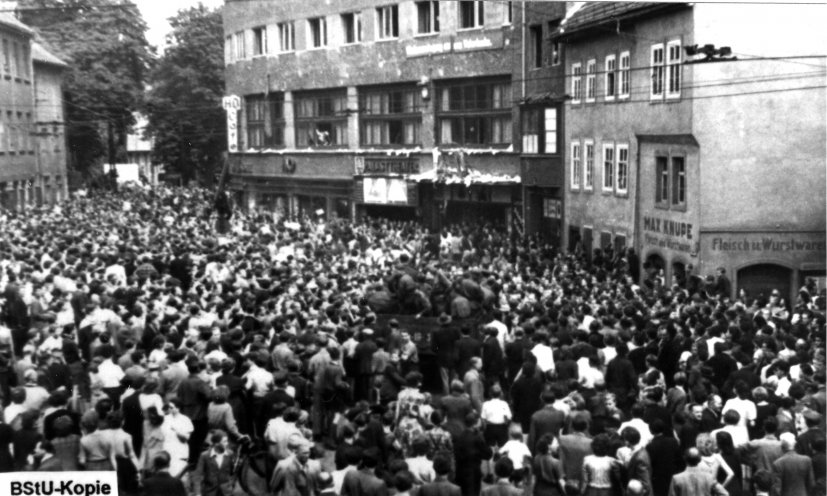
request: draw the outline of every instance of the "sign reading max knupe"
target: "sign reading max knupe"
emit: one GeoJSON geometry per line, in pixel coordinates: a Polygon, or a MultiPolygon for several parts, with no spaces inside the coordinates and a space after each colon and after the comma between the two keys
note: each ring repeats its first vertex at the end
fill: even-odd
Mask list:
{"type": "Polygon", "coordinates": [[[116,472],[89,471],[89,472],[79,471],[75,472],[17,472],[0,474],[0,495],[7,496],[118,496],[117,479],[116,472]]]}

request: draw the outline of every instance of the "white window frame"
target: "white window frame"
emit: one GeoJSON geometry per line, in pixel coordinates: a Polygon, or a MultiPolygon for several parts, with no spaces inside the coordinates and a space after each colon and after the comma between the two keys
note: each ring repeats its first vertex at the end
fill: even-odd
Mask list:
{"type": "Polygon", "coordinates": [[[252,37],[252,57],[257,57],[266,56],[268,53],[267,34],[267,30],[266,26],[258,26],[251,29],[252,37]],[[257,39],[257,33],[260,33],[260,39],[257,39]]]}
{"type": "Polygon", "coordinates": [[[679,210],[685,210],[687,203],[687,159],[685,155],[677,155],[669,156],[669,193],[670,197],[668,202],[669,208],[679,210]],[[678,172],[675,161],[677,159],[681,159],[683,166],[682,171],[678,172]],[[678,198],[677,192],[683,192],[683,199],[678,198]],[[677,188],[676,185],[681,185],[683,188],[677,188]]]}
{"type": "Polygon", "coordinates": [[[440,32],[439,19],[439,1],[433,0],[415,1],[416,13],[417,11],[416,28],[415,36],[426,36],[438,33],[440,32]],[[429,24],[429,30],[424,32],[420,31],[419,30],[421,24],[420,11],[420,5],[427,5],[429,24]]]}
{"type": "Polygon", "coordinates": [[[631,59],[629,51],[620,52],[619,69],[619,74],[618,81],[619,85],[617,93],[617,99],[627,99],[630,97],[631,89],[631,59]]]}
{"type": "Polygon", "coordinates": [[[588,103],[594,102],[596,97],[596,59],[591,59],[587,61],[586,76],[586,90],[585,101],[588,103]]]}
{"type": "Polygon", "coordinates": [[[242,31],[240,31],[234,34],[233,33],[235,60],[242,60],[246,58],[246,54],[245,33],[242,31]]]}
{"type": "Polygon", "coordinates": [[[571,81],[572,103],[577,104],[581,103],[582,93],[582,65],[580,62],[572,64],[572,77],[571,81]]]}
{"type": "Polygon", "coordinates": [[[615,171],[615,192],[619,195],[628,195],[629,177],[629,144],[617,144],[615,148],[615,162],[616,166],[615,171]],[[620,177],[621,179],[621,169],[623,169],[625,180],[625,187],[621,187],[620,177]],[[625,152],[625,160],[622,159],[625,152]]]}
{"type": "Polygon", "coordinates": [[[594,140],[590,139],[586,139],[583,146],[585,156],[584,161],[584,191],[593,191],[594,187],[594,140]]]}
{"type": "Polygon", "coordinates": [[[582,173],[582,156],[581,158],[582,147],[580,141],[571,141],[571,190],[579,190],[582,173]]]}
{"type": "Polygon", "coordinates": [[[681,94],[682,80],[682,53],[681,40],[673,40],[668,42],[665,49],[666,67],[664,78],[665,92],[666,99],[671,99],[680,98],[681,94]],[[677,89],[673,92],[673,76],[677,79],[677,89]]]}
{"type": "Polygon", "coordinates": [[[546,107],[542,109],[544,139],[543,146],[543,153],[548,154],[558,154],[558,135],[557,131],[558,123],[558,109],[555,107],[546,107]],[[550,135],[554,139],[550,147],[550,135]],[[549,124],[549,123],[551,123],[551,130],[549,124]]]}
{"type": "Polygon", "coordinates": [[[606,55],[604,65],[605,69],[604,74],[604,97],[606,101],[613,101],[617,93],[617,62],[615,54],[606,55]]]}
{"type": "Polygon", "coordinates": [[[665,69],[664,65],[665,59],[665,48],[663,43],[651,45],[650,54],[650,99],[654,100],[663,99],[665,92],[665,69]]]}
{"type": "Polygon", "coordinates": [[[399,22],[398,5],[394,4],[392,5],[388,5],[376,7],[376,37],[377,41],[399,39],[399,22]],[[394,35],[394,24],[396,27],[396,32],[394,35]]]}
{"type": "Polygon", "coordinates": [[[361,43],[363,40],[361,17],[361,12],[347,12],[340,15],[340,17],[342,24],[342,41],[343,45],[353,45],[361,43]],[[347,41],[346,37],[347,31],[347,25],[348,21],[353,25],[349,27],[353,30],[354,36],[354,41],[347,41]]]}
{"type": "Polygon", "coordinates": [[[462,31],[476,29],[480,29],[484,27],[484,2],[480,0],[466,0],[474,3],[472,25],[467,27],[462,27],[462,1],[457,1],[457,30],[462,31]]]}
{"type": "Polygon", "coordinates": [[[614,190],[616,160],[615,147],[614,143],[604,143],[602,147],[602,192],[613,192],[614,190]],[[611,176],[607,175],[607,170],[610,172],[611,176]],[[608,156],[607,152],[610,152],[611,157],[608,156]]]}
{"type": "Polygon", "coordinates": [[[286,53],[295,51],[295,25],[293,21],[277,23],[279,39],[279,53],[286,53]]]}
{"type": "Polygon", "coordinates": [[[319,17],[309,18],[307,21],[307,50],[323,49],[328,46],[327,19],[323,16],[319,17]],[[313,25],[314,21],[318,21],[320,45],[314,45],[314,32],[313,25]]]}

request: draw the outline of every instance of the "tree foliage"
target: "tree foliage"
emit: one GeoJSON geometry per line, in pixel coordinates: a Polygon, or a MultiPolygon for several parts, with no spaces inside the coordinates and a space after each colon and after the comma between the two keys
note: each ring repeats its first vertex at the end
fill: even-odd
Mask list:
{"type": "Polygon", "coordinates": [[[153,59],[152,50],[145,37],[147,26],[134,3],[123,0],[21,0],[19,4],[20,20],[34,29],[50,50],[69,64],[64,80],[64,94],[68,140],[74,166],[82,170],[98,162],[110,153],[116,161],[124,160],[126,132],[134,122],[133,114],[139,107],[143,99],[145,80],[153,59]]]}
{"type": "Polygon", "coordinates": [[[153,157],[187,179],[197,178],[209,184],[222,161],[222,155],[226,147],[226,132],[224,112],[221,103],[224,92],[223,30],[220,9],[212,10],[200,5],[181,11],[169,21],[173,31],[168,46],[149,77],[151,88],[147,94],[145,111],[149,121],[147,131],[155,140],[153,157]]]}

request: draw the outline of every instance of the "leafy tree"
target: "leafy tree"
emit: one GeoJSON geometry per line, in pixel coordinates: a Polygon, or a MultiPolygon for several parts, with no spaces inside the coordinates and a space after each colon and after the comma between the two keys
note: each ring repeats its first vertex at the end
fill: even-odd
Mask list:
{"type": "Polygon", "coordinates": [[[223,152],[226,148],[226,132],[224,111],[221,104],[224,88],[223,32],[220,9],[211,10],[201,5],[181,11],[169,21],[173,30],[169,45],[150,75],[151,87],[147,95],[145,110],[148,120],[147,133],[155,139],[153,153],[155,159],[181,174],[184,179],[198,179],[210,185],[222,159],[223,152]]]}
{"type": "Polygon", "coordinates": [[[125,137],[130,126],[134,124],[133,112],[137,110],[143,98],[145,78],[152,62],[152,51],[145,37],[147,26],[135,4],[124,0],[21,0],[18,11],[21,21],[35,29],[48,48],[69,64],[64,81],[64,95],[69,146],[74,167],[84,171],[105,157],[108,162],[120,162],[125,158],[125,137]]]}

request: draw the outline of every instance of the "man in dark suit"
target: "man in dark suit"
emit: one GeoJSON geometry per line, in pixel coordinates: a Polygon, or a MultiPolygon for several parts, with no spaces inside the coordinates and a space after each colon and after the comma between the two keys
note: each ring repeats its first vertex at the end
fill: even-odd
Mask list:
{"type": "Polygon", "coordinates": [[[606,369],[605,380],[608,391],[614,393],[618,407],[624,410],[629,406],[629,402],[634,398],[637,386],[637,376],[633,364],[628,358],[629,348],[625,343],[621,343],[616,346],[617,355],[607,364],[606,369]]]}
{"type": "Polygon", "coordinates": [[[464,424],[466,416],[473,411],[473,406],[469,398],[464,393],[464,386],[462,382],[456,380],[451,383],[451,394],[441,398],[441,407],[445,415],[446,421],[444,428],[455,438],[464,430],[464,424]]]}
{"type": "Polygon", "coordinates": [[[170,462],[170,457],[167,452],[163,451],[156,455],[153,461],[154,474],[143,481],[143,496],[188,496],[183,482],[179,479],[171,476],[168,471],[170,462]]]}
{"type": "Polygon", "coordinates": [[[545,406],[540,410],[536,411],[531,417],[528,441],[528,447],[534,454],[537,442],[546,434],[551,434],[555,439],[559,436],[565,424],[566,417],[565,413],[554,408],[553,405],[556,399],[554,392],[547,391],[542,394],[542,400],[545,406]]]}
{"type": "Polygon", "coordinates": [[[232,470],[234,462],[234,454],[228,450],[228,436],[222,431],[214,431],[210,437],[211,448],[200,455],[195,470],[192,474],[193,485],[196,496],[232,496],[233,486],[232,470]]]}
{"type": "Polygon", "coordinates": [[[448,394],[450,390],[450,383],[455,378],[456,343],[459,339],[460,335],[456,328],[450,325],[452,320],[446,313],[442,313],[438,319],[440,327],[431,335],[431,347],[436,356],[436,361],[438,365],[444,393],[448,394]]]}
{"type": "Polygon", "coordinates": [[[511,387],[510,393],[513,405],[514,420],[521,424],[524,433],[530,430],[531,418],[534,413],[542,407],[540,392],[542,391],[543,385],[543,379],[536,373],[538,369],[533,362],[527,361],[523,365],[519,378],[516,379],[511,387]]]}
{"type": "Polygon", "coordinates": [[[181,412],[192,420],[193,430],[188,442],[190,449],[190,463],[197,459],[204,441],[208,433],[207,409],[211,394],[210,387],[199,375],[200,369],[197,361],[190,361],[188,365],[189,376],[178,386],[178,398],[181,403],[181,412]]]}
{"type": "Polygon", "coordinates": [[[490,446],[488,446],[478,428],[479,416],[473,411],[467,415],[465,421],[465,429],[454,439],[454,448],[456,472],[456,481],[462,490],[462,496],[479,496],[481,488],[481,481],[482,477],[481,464],[482,460],[489,460],[493,454],[490,446]]]}
{"type": "Polygon", "coordinates": [[[438,454],[434,457],[433,464],[433,468],[437,478],[432,482],[422,485],[419,491],[420,496],[461,496],[461,489],[456,485],[449,482],[448,477],[450,473],[452,463],[449,457],[444,454],[438,454]]]}
{"type": "Polygon", "coordinates": [[[50,396],[48,400],[48,406],[56,408],[43,418],[44,437],[47,441],[55,438],[54,423],[57,418],[64,416],[69,417],[72,421],[72,433],[80,435],[80,415],[72,411],[67,408],[68,397],[69,393],[62,391],[55,391],[50,396]]]}
{"type": "Polygon", "coordinates": [[[55,452],[55,449],[51,441],[45,440],[39,442],[35,448],[33,455],[36,461],[38,459],[36,471],[63,471],[61,460],[54,456],[55,452]]]}
{"type": "Polygon", "coordinates": [[[245,392],[245,380],[238,376],[234,372],[236,363],[233,359],[227,358],[222,363],[222,374],[216,378],[216,387],[223,385],[228,387],[230,392],[228,402],[230,404],[240,432],[247,434],[252,432],[251,418],[248,414],[249,408],[245,392]]]}
{"type": "Polygon", "coordinates": [[[471,336],[471,329],[467,326],[461,327],[461,338],[456,342],[457,358],[456,364],[458,377],[463,377],[471,366],[471,357],[481,357],[482,346],[480,342],[471,336]]]}
{"type": "Polygon", "coordinates": [[[354,394],[357,401],[369,399],[369,394],[371,386],[371,381],[373,376],[372,365],[373,354],[379,349],[373,338],[373,329],[366,328],[361,331],[360,341],[355,350],[355,355],[357,370],[357,374],[354,394]]]}
{"type": "Polygon", "coordinates": [[[721,416],[721,411],[723,404],[721,397],[716,394],[712,394],[709,398],[706,406],[703,410],[700,425],[700,431],[707,433],[722,427],[721,416]]]}
{"type": "Polygon", "coordinates": [[[796,449],[798,453],[809,457],[813,456],[814,452],[812,445],[816,439],[825,437],[825,433],[820,427],[822,416],[817,412],[807,409],[802,413],[806,426],[807,430],[799,435],[797,440],[796,449]]]}
{"type": "Polygon", "coordinates": [[[810,494],[815,483],[812,461],[809,457],[795,452],[796,439],[793,433],[785,433],[780,436],[782,449],[785,454],[772,464],[775,481],[773,485],[778,496],[806,496],[810,494]]]}
{"type": "Polygon", "coordinates": [[[123,416],[123,430],[131,435],[133,448],[137,456],[140,456],[143,443],[143,425],[144,419],[143,414],[143,410],[140,404],[138,391],[141,390],[145,382],[145,376],[139,376],[133,380],[132,386],[133,392],[121,402],[121,409],[123,416]]]}
{"type": "Polygon", "coordinates": [[[342,485],[341,496],[388,496],[388,489],[386,483],[375,475],[375,470],[379,462],[377,454],[370,449],[364,453],[362,460],[362,466],[360,470],[351,471],[346,474],[342,485]]]}
{"type": "Polygon", "coordinates": [[[664,422],[660,419],[655,419],[650,426],[650,430],[654,437],[646,448],[652,464],[652,488],[654,496],[662,496],[668,493],[672,477],[682,471],[684,466],[679,443],[671,434],[667,435],[664,422]]]}

